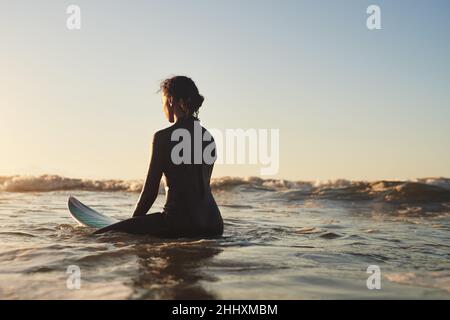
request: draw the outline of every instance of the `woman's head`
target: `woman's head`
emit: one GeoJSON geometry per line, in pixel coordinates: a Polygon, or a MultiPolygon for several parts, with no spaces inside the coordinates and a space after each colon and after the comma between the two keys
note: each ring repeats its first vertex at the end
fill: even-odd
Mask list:
{"type": "Polygon", "coordinates": [[[193,116],[197,119],[199,110],[205,98],[200,94],[198,89],[193,80],[184,76],[175,76],[161,82],[160,88],[161,94],[162,92],[163,106],[164,110],[170,122],[174,122],[174,114],[178,118],[182,118],[188,116],[193,116]]]}

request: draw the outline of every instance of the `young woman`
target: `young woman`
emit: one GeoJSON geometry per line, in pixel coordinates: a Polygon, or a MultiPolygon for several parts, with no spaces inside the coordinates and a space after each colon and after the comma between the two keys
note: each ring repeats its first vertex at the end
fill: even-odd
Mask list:
{"type": "Polygon", "coordinates": [[[160,237],[213,237],[223,235],[223,223],[221,215],[210,189],[210,180],[216,155],[214,141],[212,137],[206,129],[200,126],[198,118],[198,112],[204,100],[193,80],[184,76],[176,76],[165,80],[161,84],[163,109],[169,122],[174,124],[167,128],[156,132],[153,138],[152,154],[148,174],[132,218],[120,222],[96,231],[97,234],[109,231],[117,231],[138,234],[145,234],[160,237]],[[154,202],[158,194],[160,181],[164,174],[166,185],[166,200],[163,212],[147,214],[154,202]],[[183,146],[190,146],[189,150],[179,150],[180,136],[189,141],[183,141],[183,146]],[[198,140],[198,129],[202,134],[210,137],[209,141],[198,140]],[[213,160],[207,159],[203,156],[207,148],[213,156],[213,160]]]}

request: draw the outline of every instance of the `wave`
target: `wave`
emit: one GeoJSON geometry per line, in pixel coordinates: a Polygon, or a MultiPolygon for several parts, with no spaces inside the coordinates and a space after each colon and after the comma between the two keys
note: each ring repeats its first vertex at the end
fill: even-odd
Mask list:
{"type": "Polygon", "coordinates": [[[13,192],[40,192],[63,191],[75,190],[94,191],[115,191],[140,192],[142,188],[142,182],[138,181],[116,180],[100,180],[78,179],[62,177],[57,175],[42,175],[40,176],[22,176],[0,177],[0,191],[13,192]]]}
{"type": "MultiPolygon", "coordinates": [[[[257,177],[222,177],[212,179],[211,184],[212,189],[216,191],[263,192],[276,192],[279,197],[289,201],[303,200],[312,198],[319,199],[357,201],[362,200],[381,200],[385,202],[450,202],[450,178],[439,177],[431,178],[425,178],[403,181],[390,181],[386,180],[374,181],[355,181],[342,179],[323,181],[296,181],[281,179],[264,179],[257,177]]],[[[40,176],[18,176],[0,177],[0,191],[9,192],[43,192],[76,190],[118,192],[140,192],[144,181],[136,180],[97,180],[68,178],[55,175],[42,175],[40,176]]],[[[164,185],[160,186],[160,193],[164,193],[164,185]]]]}

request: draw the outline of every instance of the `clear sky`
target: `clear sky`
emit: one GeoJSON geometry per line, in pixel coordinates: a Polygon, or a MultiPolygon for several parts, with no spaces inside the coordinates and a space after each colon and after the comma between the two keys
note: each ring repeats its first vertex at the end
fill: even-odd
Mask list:
{"type": "MultiPolygon", "coordinates": [[[[167,125],[162,111],[160,96],[156,93],[161,79],[174,74],[191,75],[206,99],[200,115],[203,125],[213,128],[280,128],[280,169],[277,177],[289,179],[399,179],[429,176],[450,176],[450,1],[367,1],[355,0],[303,1],[225,0],[135,1],[62,0],[44,1],[0,0],[0,175],[53,173],[72,177],[142,179],[146,172],[152,133],[167,125]],[[82,27],[78,32],[66,29],[66,8],[70,3],[81,6],[82,27]],[[366,27],[366,9],[371,3],[381,6],[381,30],[370,31],[366,27]]],[[[218,165],[214,176],[246,176],[259,174],[259,166],[218,165]]]]}

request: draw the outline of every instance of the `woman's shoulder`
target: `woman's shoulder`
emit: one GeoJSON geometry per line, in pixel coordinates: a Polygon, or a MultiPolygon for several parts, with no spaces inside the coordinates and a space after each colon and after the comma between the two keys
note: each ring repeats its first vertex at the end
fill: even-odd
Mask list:
{"type": "Polygon", "coordinates": [[[167,129],[171,128],[170,127],[168,128],[160,129],[153,134],[153,143],[161,143],[167,140],[168,139],[170,139],[171,131],[167,129]]]}
{"type": "Polygon", "coordinates": [[[178,128],[180,127],[175,124],[172,125],[167,127],[159,130],[154,133],[153,138],[154,143],[156,142],[160,144],[165,144],[170,142],[173,132],[178,128]]]}

